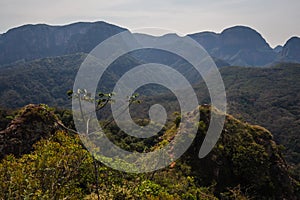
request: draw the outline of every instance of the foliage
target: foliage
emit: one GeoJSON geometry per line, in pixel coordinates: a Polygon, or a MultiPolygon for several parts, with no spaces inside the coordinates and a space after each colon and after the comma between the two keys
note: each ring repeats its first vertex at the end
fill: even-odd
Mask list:
{"type": "Polygon", "coordinates": [[[16,111],[13,110],[0,108],[0,131],[6,128],[9,123],[14,117],[16,115],[16,111]]]}
{"type": "MultiPolygon", "coordinates": [[[[220,71],[225,84],[229,109],[229,113],[244,121],[264,126],[274,134],[275,141],[285,146],[285,154],[287,161],[297,167],[300,160],[300,147],[298,131],[299,127],[299,118],[300,102],[299,91],[300,69],[299,64],[283,63],[273,67],[265,68],[228,67],[221,68],[220,71]]],[[[65,95],[65,92],[72,87],[76,72],[86,55],[84,54],[76,54],[59,57],[46,58],[24,63],[17,63],[0,69],[0,96],[2,100],[0,106],[4,108],[14,108],[23,106],[32,103],[45,103],[51,106],[56,106],[66,108],[70,108],[70,102],[65,95]]],[[[128,56],[113,63],[110,70],[105,74],[105,78],[100,82],[103,86],[103,91],[108,88],[112,88],[114,83],[123,72],[138,64],[138,61],[128,56]]],[[[145,89],[149,95],[144,101],[143,105],[137,109],[143,113],[147,113],[147,105],[155,102],[160,99],[167,103],[164,107],[171,113],[178,111],[178,106],[173,95],[169,94],[153,96],[153,92],[158,93],[158,87],[145,89]]],[[[204,83],[199,81],[195,88],[199,99],[201,103],[210,103],[208,92],[204,83]]],[[[95,60],[96,63],[100,61],[95,60]]]]}
{"type": "MultiPolygon", "coordinates": [[[[85,197],[88,199],[96,199],[95,190],[92,158],[88,152],[83,147],[78,136],[70,135],[65,132],[59,131],[55,135],[48,139],[44,139],[34,145],[35,149],[32,153],[23,155],[20,159],[11,155],[7,156],[0,164],[0,179],[2,180],[0,184],[0,199],[79,199],[85,197]]],[[[158,172],[154,175],[150,174],[141,175],[128,174],[110,169],[101,164],[99,168],[100,193],[102,198],[108,199],[195,199],[202,196],[208,199],[215,199],[210,191],[204,188],[199,188],[195,185],[193,177],[186,177],[179,171],[162,171],[158,172]],[[163,175],[164,179],[160,179],[163,175]]]]}
{"type": "MultiPolygon", "coordinates": [[[[226,124],[219,142],[207,158],[199,160],[197,154],[209,122],[209,113],[208,108],[201,108],[201,119],[199,123],[198,136],[194,144],[186,153],[183,158],[168,169],[151,174],[127,174],[115,171],[99,164],[99,182],[102,198],[113,199],[141,199],[192,199],[203,198],[212,199],[216,196],[229,199],[234,198],[241,199],[248,198],[275,198],[274,194],[287,195],[292,195],[294,191],[299,191],[299,182],[289,178],[291,174],[299,180],[298,124],[299,104],[299,80],[300,69],[299,65],[289,65],[269,68],[240,68],[236,67],[224,68],[221,71],[226,86],[229,105],[229,111],[243,121],[237,120],[230,116],[226,117],[226,124]],[[274,133],[274,139],[285,146],[285,154],[290,162],[294,163],[294,168],[289,169],[281,154],[282,146],[277,146],[270,132],[263,128],[243,123],[244,120],[264,125],[274,133]]],[[[91,157],[75,136],[71,136],[64,132],[57,132],[57,134],[49,139],[44,139],[36,145],[34,151],[19,158],[8,156],[0,163],[1,197],[7,199],[42,198],[46,199],[57,198],[93,198],[95,193],[95,178],[93,172],[93,165],[91,157]]],[[[175,115],[175,125],[165,126],[157,136],[145,139],[139,139],[126,135],[113,123],[106,127],[107,135],[114,143],[127,150],[142,152],[152,151],[168,142],[181,121],[175,115]]],[[[69,127],[74,128],[71,112],[61,109],[52,111],[69,127]]],[[[167,107],[176,109],[173,96],[161,95],[147,99],[143,99],[146,105],[151,104],[158,99],[165,99],[168,103],[167,107]]],[[[17,98],[16,103],[9,100],[4,104],[11,105],[23,105],[21,94],[24,88],[12,93],[12,97],[17,98]]],[[[197,88],[200,100],[206,102],[207,95],[200,82],[197,88]]],[[[47,121],[47,112],[51,110],[44,105],[45,111],[36,113],[42,121],[47,121]]],[[[3,124],[7,124],[7,117],[16,115],[5,111],[2,115],[3,124]]],[[[50,61],[43,59],[31,63],[38,69],[36,62],[46,63],[50,61]]],[[[140,124],[147,124],[147,120],[137,119],[140,124]]],[[[19,72],[12,67],[4,70],[19,72]]],[[[31,95],[38,101],[39,95],[31,95]]],[[[30,125],[29,129],[33,131],[36,127],[30,125]]],[[[41,75],[40,83],[46,79],[41,75]]],[[[13,80],[3,78],[8,83],[13,80]]],[[[23,69],[28,72],[34,69],[23,69]]],[[[140,112],[147,110],[143,108],[140,112]]],[[[7,92],[0,92],[1,95],[7,92]]]]}
{"type": "MultiPolygon", "coordinates": [[[[219,69],[225,85],[228,107],[228,113],[231,114],[242,121],[260,125],[271,131],[274,136],[274,140],[285,147],[284,154],[285,158],[294,169],[299,171],[294,173],[299,175],[300,152],[300,146],[299,133],[300,125],[299,121],[300,111],[300,64],[285,63],[266,68],[226,67],[219,69]]],[[[161,99],[169,104],[164,107],[170,108],[171,113],[179,111],[176,98],[170,94],[166,94],[156,96],[143,100],[144,105],[152,105],[161,99]]],[[[209,104],[210,100],[207,88],[204,82],[201,79],[195,87],[200,104],[209,104]]],[[[140,109],[143,113],[147,110],[140,109]]]]}
{"type": "Polygon", "coordinates": [[[35,145],[35,151],[29,154],[26,154],[18,159],[10,155],[3,159],[0,165],[1,192],[0,196],[4,199],[77,199],[83,196],[85,192],[89,191],[92,185],[92,177],[90,173],[90,168],[91,158],[86,150],[82,148],[79,138],[70,136],[63,132],[59,132],[48,140],[42,140],[35,145]]]}
{"type": "Polygon", "coordinates": [[[265,127],[273,133],[275,141],[285,146],[284,154],[288,162],[296,166],[300,161],[300,146],[299,133],[300,125],[299,121],[300,107],[300,65],[296,64],[277,64],[279,65],[269,68],[243,68],[237,67],[225,68],[221,70],[222,75],[225,83],[229,105],[229,112],[238,118],[253,124],[258,124],[265,127]]]}

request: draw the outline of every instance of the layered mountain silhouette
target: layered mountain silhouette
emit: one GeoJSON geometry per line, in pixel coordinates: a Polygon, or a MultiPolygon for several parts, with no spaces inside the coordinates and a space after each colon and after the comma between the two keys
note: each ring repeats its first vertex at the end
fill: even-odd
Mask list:
{"type": "MultiPolygon", "coordinates": [[[[300,38],[294,36],[283,45],[273,49],[259,33],[251,28],[243,26],[236,26],[227,29],[220,33],[204,32],[187,35],[204,47],[218,66],[225,85],[229,113],[235,115],[238,119],[226,114],[226,122],[220,138],[214,149],[205,159],[198,160],[198,152],[209,125],[211,112],[209,93],[204,82],[190,68],[189,63],[168,52],[150,49],[129,53],[120,57],[111,64],[99,82],[97,90],[104,92],[109,92],[122,75],[134,67],[146,63],[157,62],[173,67],[189,80],[194,87],[200,104],[199,110],[200,114],[197,135],[193,143],[180,160],[173,162],[170,168],[152,174],[149,182],[155,190],[159,187],[166,191],[166,184],[172,185],[172,191],[182,191],[173,186],[177,182],[185,183],[185,176],[188,180],[183,190],[192,189],[192,182],[198,188],[204,187],[205,191],[211,191],[222,199],[241,199],[236,194],[255,199],[299,199],[300,159],[299,147],[300,86],[299,82],[300,70],[300,62],[300,38]],[[251,125],[242,121],[265,126],[274,134],[274,138],[268,130],[256,125],[251,125]],[[276,63],[276,66],[262,68],[276,63]],[[167,174],[174,179],[166,179],[167,174]],[[156,177],[157,183],[152,184],[156,177]]],[[[63,109],[71,108],[71,102],[66,93],[73,85],[77,71],[91,50],[102,41],[127,29],[103,22],[83,23],[81,22],[64,26],[51,26],[43,24],[20,26],[0,35],[0,119],[1,130],[0,135],[0,159],[7,159],[3,163],[8,163],[11,167],[0,169],[0,176],[11,179],[0,185],[0,193],[9,193],[14,187],[24,196],[23,192],[33,193],[40,190],[30,186],[44,187],[45,178],[54,177],[50,174],[38,174],[42,172],[57,171],[69,172],[75,176],[77,191],[83,191],[85,196],[94,190],[85,191],[86,188],[95,187],[93,181],[78,182],[76,177],[93,177],[92,171],[93,167],[92,159],[87,163],[89,167],[76,167],[76,171],[71,171],[69,166],[80,163],[74,158],[73,135],[67,137],[66,127],[73,127],[71,112],[63,109]],[[69,161],[66,168],[57,166],[50,168],[44,164],[37,168],[40,157],[41,163],[45,163],[45,158],[55,158],[61,161],[69,161]],[[72,157],[65,159],[68,155],[64,149],[62,157],[57,156],[64,144],[72,148],[72,157]],[[90,173],[86,176],[77,175],[78,169],[85,169],[90,173]],[[43,104],[61,108],[54,110],[43,104]],[[17,112],[9,110],[24,107],[17,112]],[[56,138],[56,134],[63,141],[72,143],[65,143],[56,138]],[[51,155],[50,146],[55,149],[51,155]],[[13,158],[8,154],[12,154],[19,158],[13,158]],[[12,174],[15,179],[6,174],[12,174]],[[14,118],[9,124],[8,120],[14,118]],[[25,190],[28,184],[29,190],[25,190]]],[[[178,129],[176,122],[179,118],[176,114],[178,103],[174,95],[169,91],[151,85],[137,89],[142,103],[132,106],[137,106],[139,114],[145,114],[147,120],[150,106],[165,101],[163,105],[169,113],[174,113],[158,137],[142,140],[127,136],[112,123],[107,128],[109,138],[122,147],[141,152],[158,140],[158,144],[152,148],[159,148],[172,140],[178,129]]],[[[126,187],[135,192],[130,185],[114,181],[109,170],[100,170],[100,180],[107,185],[120,184],[122,190],[126,187]],[[108,182],[103,178],[108,177],[113,183],[108,182]]],[[[144,35],[143,39],[164,43],[181,37],[175,34],[169,34],[159,37],[144,35]]],[[[58,182],[59,188],[66,187],[70,192],[69,181],[75,178],[71,176],[65,186],[58,182]]],[[[93,63],[101,64],[101,60],[91,55],[93,63]]],[[[183,132],[189,132],[189,126],[183,126],[183,132]]],[[[107,110],[103,109],[100,114],[104,116],[107,110]]],[[[106,187],[101,187],[100,194],[106,187]]],[[[170,195],[169,199],[177,199],[170,195]]],[[[115,195],[115,190],[109,190],[115,195]]],[[[200,194],[206,198],[206,194],[200,194]]]]}
{"type": "MultiPolygon", "coordinates": [[[[12,29],[5,33],[0,35],[0,65],[4,65],[19,61],[26,61],[46,57],[59,56],[76,53],[88,53],[101,42],[111,36],[126,30],[126,29],[104,22],[81,22],[63,26],[52,26],[44,24],[30,25],[26,25],[12,29]]],[[[188,35],[202,45],[213,58],[218,66],[238,65],[239,66],[265,66],[277,62],[300,62],[300,56],[299,52],[300,44],[300,38],[296,37],[291,38],[283,47],[278,46],[273,50],[263,37],[256,31],[251,28],[243,26],[236,26],[225,29],[222,33],[206,32],[202,32],[188,35]]],[[[163,36],[159,38],[162,42],[169,37],[163,36]]],[[[179,37],[173,33],[171,37],[179,37]]]]}

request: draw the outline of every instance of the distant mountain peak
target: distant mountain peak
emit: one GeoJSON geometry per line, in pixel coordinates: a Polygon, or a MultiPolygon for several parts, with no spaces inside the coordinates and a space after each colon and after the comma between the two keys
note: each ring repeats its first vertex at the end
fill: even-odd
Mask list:
{"type": "Polygon", "coordinates": [[[221,32],[220,36],[223,37],[237,37],[241,39],[246,42],[250,41],[251,40],[256,40],[252,42],[260,42],[261,44],[269,47],[269,45],[259,32],[249,27],[245,26],[238,25],[238,26],[231,27],[226,29],[221,32]]]}
{"type": "Polygon", "coordinates": [[[291,62],[295,62],[300,63],[300,38],[295,36],[294,36],[287,41],[283,47],[281,52],[280,53],[279,59],[280,61],[291,62]]]}
{"type": "MultiPolygon", "coordinates": [[[[0,35],[0,65],[5,65],[22,60],[26,61],[46,57],[59,56],[81,52],[88,53],[96,46],[103,41],[111,36],[126,30],[127,29],[102,21],[97,21],[93,22],[78,22],[66,25],[29,24],[14,28],[0,35]]],[[[300,44],[300,37],[293,37],[287,41],[283,48],[272,49],[262,35],[254,29],[250,27],[242,25],[238,25],[224,29],[221,33],[216,33],[208,31],[190,34],[189,36],[203,46],[212,57],[230,65],[247,66],[266,66],[279,61],[300,62],[300,55],[298,55],[300,44]]],[[[149,35],[143,35],[143,39],[148,40],[158,40],[165,43],[169,39],[175,37],[181,39],[178,35],[172,33],[157,37],[149,35]]]]}
{"type": "Polygon", "coordinates": [[[273,62],[276,58],[276,54],[263,37],[255,30],[249,27],[245,26],[238,25],[238,26],[231,27],[224,30],[219,34],[212,32],[207,32],[209,31],[188,35],[195,40],[205,48],[211,56],[223,60],[231,65],[250,66],[263,66],[273,62]]]}
{"type": "Polygon", "coordinates": [[[275,52],[277,53],[281,53],[283,48],[283,46],[281,45],[277,45],[274,49],[275,52]]]}
{"type": "Polygon", "coordinates": [[[249,31],[254,32],[259,34],[256,30],[248,26],[241,25],[238,25],[230,27],[224,29],[221,33],[221,34],[228,31],[249,31]]]}
{"type": "Polygon", "coordinates": [[[44,24],[27,24],[10,30],[0,36],[0,65],[12,63],[21,60],[31,60],[45,57],[66,55],[67,54],[77,53],[81,52],[86,53],[90,52],[93,48],[106,39],[111,36],[126,30],[126,29],[101,21],[95,22],[79,22],[61,26],[55,26],[44,24]]]}
{"type": "Polygon", "coordinates": [[[287,43],[290,42],[295,41],[299,41],[300,39],[299,37],[295,36],[291,37],[287,42],[287,43]]]}
{"type": "Polygon", "coordinates": [[[218,33],[216,33],[212,31],[202,31],[204,32],[200,32],[189,34],[191,36],[208,35],[221,35],[218,33]]]}

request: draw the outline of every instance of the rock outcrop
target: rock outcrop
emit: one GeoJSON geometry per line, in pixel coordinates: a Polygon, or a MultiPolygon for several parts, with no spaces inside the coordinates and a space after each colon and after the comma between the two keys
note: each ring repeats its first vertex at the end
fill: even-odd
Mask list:
{"type": "Polygon", "coordinates": [[[49,137],[56,132],[59,128],[59,121],[53,112],[51,112],[47,106],[41,105],[36,105],[30,104],[21,109],[19,113],[11,122],[6,129],[0,132],[0,160],[8,154],[12,154],[18,157],[25,153],[29,153],[32,149],[32,145],[41,139],[49,137]]]}

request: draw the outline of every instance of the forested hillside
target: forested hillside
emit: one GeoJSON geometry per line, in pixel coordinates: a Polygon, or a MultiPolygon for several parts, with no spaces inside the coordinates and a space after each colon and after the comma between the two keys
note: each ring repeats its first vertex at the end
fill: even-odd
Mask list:
{"type": "MultiPolygon", "coordinates": [[[[300,89],[300,65],[289,63],[282,63],[273,67],[263,68],[227,67],[220,69],[225,85],[226,89],[229,113],[242,120],[263,126],[271,130],[275,137],[274,140],[285,147],[285,155],[288,161],[299,165],[299,153],[300,146],[298,132],[300,125],[299,119],[300,101],[299,93],[300,89]]],[[[71,102],[67,97],[66,92],[73,87],[73,82],[77,71],[81,63],[85,58],[86,54],[76,54],[61,57],[47,58],[25,63],[21,63],[0,69],[0,97],[4,100],[0,102],[1,108],[18,108],[30,103],[43,103],[64,108],[70,108],[71,102]]],[[[125,57],[112,65],[112,71],[105,75],[108,75],[104,81],[105,87],[111,88],[122,72],[140,63],[132,57],[125,57]],[[124,70],[117,70],[122,66],[124,70]]],[[[148,87],[143,89],[146,96],[140,95],[145,100],[143,106],[155,99],[164,99],[164,104],[174,105],[176,99],[168,95],[158,95],[158,87],[148,87]]],[[[200,82],[194,85],[201,103],[210,103],[205,84],[200,82]]]]}
{"type": "MultiPolygon", "coordinates": [[[[47,199],[97,199],[97,187],[101,198],[112,199],[213,199],[221,198],[226,199],[299,199],[299,182],[292,178],[288,171],[288,167],[281,154],[281,150],[273,140],[270,132],[261,127],[244,123],[231,116],[227,116],[225,126],[220,139],[211,153],[204,159],[198,159],[198,152],[209,123],[210,113],[210,107],[206,106],[199,107],[201,118],[197,135],[192,145],[180,159],[172,163],[168,168],[151,173],[141,174],[129,174],[113,170],[97,162],[97,179],[95,178],[94,163],[92,158],[79,139],[77,134],[67,131],[65,127],[72,124],[62,125],[62,121],[68,122],[69,117],[66,113],[51,109],[45,105],[28,105],[21,110],[4,131],[0,131],[1,141],[6,140],[6,149],[15,148],[16,142],[20,144],[26,142],[28,146],[18,145],[19,152],[13,151],[14,155],[7,155],[0,161],[0,176],[2,181],[0,185],[0,193],[1,199],[21,199],[25,198],[34,199],[38,198],[47,199]],[[11,135],[19,130],[24,134],[11,135]],[[28,143],[28,138],[32,141],[28,143]]],[[[157,144],[152,145],[153,151],[161,145],[165,145],[167,141],[171,141],[176,130],[176,124],[170,123],[164,130],[157,144]]],[[[112,135],[120,137],[117,144],[124,148],[130,140],[122,132],[114,131],[112,135]]],[[[136,142],[131,140],[130,145],[132,150],[138,147],[142,141],[149,143],[149,139],[136,142]]],[[[119,129],[112,123],[107,129],[108,132],[119,129]]],[[[114,141],[114,137],[108,136],[114,141]]]]}
{"type": "MultiPolygon", "coordinates": [[[[172,49],[181,45],[180,40],[188,36],[203,46],[208,54],[201,55],[201,64],[209,62],[220,71],[225,86],[227,102],[227,109],[224,126],[220,137],[212,150],[205,158],[199,159],[198,155],[209,126],[212,112],[220,113],[212,104],[206,84],[201,76],[189,61],[172,52],[161,49],[143,48],[128,52],[112,61],[99,80],[95,98],[91,96],[87,88],[73,88],[74,83],[78,70],[87,57],[89,64],[100,67],[105,58],[99,59],[96,54],[89,55],[91,50],[106,39],[127,29],[104,22],[81,22],[62,26],[53,26],[44,24],[26,25],[14,28],[0,35],[0,200],[27,199],[164,199],[174,200],[209,199],[287,199],[295,200],[300,199],[300,88],[300,37],[291,37],[284,45],[272,48],[259,32],[247,26],[238,26],[230,27],[219,33],[209,32],[200,32],[182,37],[172,33],[159,36],[128,32],[129,36],[140,36],[131,41],[134,45],[124,42],[128,46],[140,45],[142,39],[147,40],[148,44],[165,44],[172,49]],[[111,104],[116,103],[113,89],[122,76],[135,67],[151,63],[168,66],[184,77],[193,88],[198,98],[198,107],[187,113],[180,113],[180,106],[189,102],[178,102],[175,93],[185,94],[186,88],[181,88],[176,91],[154,83],[143,85],[127,97],[126,101],[129,105],[130,116],[137,125],[145,126],[151,123],[152,105],[161,105],[166,111],[167,119],[155,136],[144,138],[135,137],[122,130],[112,114],[111,104]],[[137,174],[118,171],[108,167],[99,161],[100,155],[92,155],[75,127],[72,110],[72,98],[79,101],[78,107],[87,133],[89,133],[89,123],[101,125],[107,138],[117,146],[129,152],[147,153],[156,151],[175,141],[176,133],[188,135],[192,133],[191,129],[196,127],[197,133],[193,142],[179,159],[175,160],[171,150],[164,154],[172,160],[167,167],[154,172],[137,174]],[[82,109],[82,101],[89,102],[97,107],[96,120],[85,119],[82,109]],[[199,110],[200,120],[192,121],[199,110]],[[188,123],[181,127],[180,125],[186,118],[188,123]]],[[[120,158],[106,158],[116,166],[135,167],[142,163],[132,159],[128,164],[120,158]]],[[[95,149],[99,152],[115,152],[103,145],[95,149]]],[[[124,125],[129,122],[123,119],[124,125]]],[[[96,133],[93,138],[99,139],[96,133]]]]}

